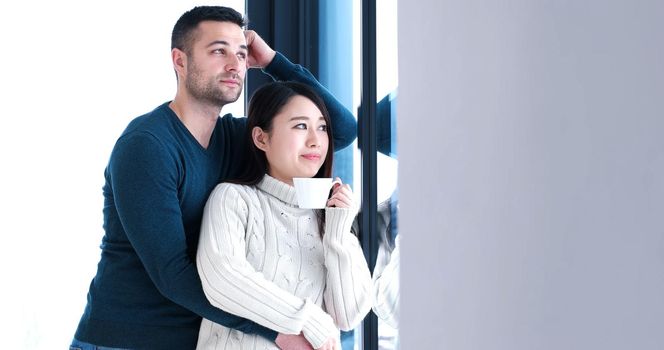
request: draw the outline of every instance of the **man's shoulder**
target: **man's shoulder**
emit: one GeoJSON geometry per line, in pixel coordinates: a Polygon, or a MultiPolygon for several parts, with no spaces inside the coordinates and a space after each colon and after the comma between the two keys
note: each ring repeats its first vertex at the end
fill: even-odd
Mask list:
{"type": "Polygon", "coordinates": [[[142,142],[149,140],[162,144],[171,144],[178,137],[175,135],[179,133],[177,123],[177,118],[169,108],[167,102],[150,111],[131,120],[118,139],[118,144],[125,143],[142,142]]]}
{"type": "Polygon", "coordinates": [[[247,117],[236,117],[228,113],[218,118],[215,128],[214,137],[216,137],[218,142],[228,147],[235,147],[238,145],[243,145],[242,141],[246,135],[247,117]]]}
{"type": "Polygon", "coordinates": [[[135,131],[149,131],[153,130],[157,131],[169,128],[172,128],[171,116],[169,114],[169,109],[166,102],[151,111],[137,117],[132,120],[126,128],[125,133],[135,131]]]}
{"type": "Polygon", "coordinates": [[[235,116],[230,113],[220,116],[217,122],[217,127],[228,128],[245,128],[247,124],[247,118],[243,117],[235,116]]]}
{"type": "Polygon", "coordinates": [[[160,154],[168,153],[167,146],[175,143],[175,128],[172,121],[168,119],[171,118],[163,108],[168,108],[166,103],[151,111],[135,118],[130,122],[118,138],[114,147],[113,154],[119,153],[127,153],[136,155],[138,150],[145,150],[154,153],[155,151],[160,154]]]}

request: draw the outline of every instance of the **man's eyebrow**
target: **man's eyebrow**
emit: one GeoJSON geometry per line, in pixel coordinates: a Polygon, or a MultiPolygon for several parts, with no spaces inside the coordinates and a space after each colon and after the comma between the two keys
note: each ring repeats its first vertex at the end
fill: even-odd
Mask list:
{"type": "MultiPolygon", "coordinates": [[[[231,46],[230,45],[227,41],[221,40],[216,40],[207,45],[207,47],[208,47],[219,44],[227,46],[231,46]]],[[[249,50],[248,49],[247,45],[243,45],[245,44],[241,45],[240,44],[240,48],[245,50],[249,50]]]]}

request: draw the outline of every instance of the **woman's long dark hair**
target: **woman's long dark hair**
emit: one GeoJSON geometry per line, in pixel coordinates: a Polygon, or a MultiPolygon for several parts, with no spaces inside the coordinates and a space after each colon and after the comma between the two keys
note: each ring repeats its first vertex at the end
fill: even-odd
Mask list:
{"type": "Polygon", "coordinates": [[[325,160],[315,177],[331,177],[333,160],[333,138],[330,118],[324,103],[314,90],[308,86],[297,82],[273,82],[263,86],[254,92],[249,104],[245,139],[247,143],[245,148],[248,152],[247,165],[244,172],[236,178],[228,180],[231,182],[246,185],[256,185],[268,172],[268,164],[265,153],[255,145],[252,136],[253,127],[259,127],[265,132],[269,133],[272,129],[272,122],[275,117],[294,96],[302,96],[310,100],[321,112],[327,126],[327,132],[329,144],[325,160]]]}
{"type": "MultiPolygon", "coordinates": [[[[249,153],[245,170],[236,178],[228,180],[229,182],[246,185],[256,185],[268,172],[268,163],[265,153],[254,144],[252,134],[254,127],[259,127],[265,132],[269,133],[272,129],[272,121],[285,105],[295,96],[302,96],[312,101],[321,112],[327,127],[327,132],[329,144],[325,160],[322,166],[314,177],[331,177],[333,161],[333,143],[332,126],[328,112],[323,101],[311,87],[295,82],[272,82],[256,90],[251,98],[248,109],[248,118],[246,130],[246,149],[249,153]]],[[[324,234],[325,220],[325,210],[315,210],[317,218],[319,231],[322,238],[324,234]]]]}

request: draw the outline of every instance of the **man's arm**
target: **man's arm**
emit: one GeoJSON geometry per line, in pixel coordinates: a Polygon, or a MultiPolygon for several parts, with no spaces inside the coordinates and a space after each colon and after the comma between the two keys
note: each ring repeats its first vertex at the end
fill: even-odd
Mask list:
{"type": "Polygon", "coordinates": [[[275,81],[297,81],[311,86],[323,100],[331,118],[334,141],[334,150],[337,151],[346,147],[352,143],[357,136],[357,122],[353,114],[336,99],[324,86],[320,84],[308,70],[299,65],[291,63],[286,57],[275,51],[266,44],[264,40],[253,31],[247,30],[245,34],[249,51],[247,62],[249,68],[262,68],[264,72],[272,77],[275,81]]]}
{"type": "Polygon", "coordinates": [[[212,306],[205,296],[194,263],[187,254],[186,238],[178,196],[178,167],[177,160],[165,151],[166,147],[149,133],[136,133],[123,136],[116,145],[108,168],[115,204],[123,229],[151,279],[162,295],[185,308],[199,315],[222,325],[248,333],[258,334],[272,340],[276,339],[277,333],[243,318],[225,312],[212,306]]]}

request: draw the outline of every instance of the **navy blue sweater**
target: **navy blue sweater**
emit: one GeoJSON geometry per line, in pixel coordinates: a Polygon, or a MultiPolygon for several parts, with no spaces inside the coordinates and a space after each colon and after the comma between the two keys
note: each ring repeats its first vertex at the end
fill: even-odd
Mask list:
{"type": "MultiPolygon", "coordinates": [[[[165,103],[154,110],[133,120],[117,141],[105,172],[104,199],[104,235],[101,246],[102,251],[96,275],[90,285],[87,305],[74,336],[79,340],[105,346],[138,349],[195,349],[201,317],[232,328],[274,339],[277,333],[252,322],[215,308],[206,299],[196,270],[195,257],[203,208],[210,192],[221,181],[235,175],[244,168],[246,118],[237,118],[227,115],[218,119],[207,150],[202,147],[165,103]]],[[[276,80],[294,80],[312,85],[323,98],[331,115],[335,150],[350,144],[356,136],[356,121],[352,114],[345,108],[301,66],[293,64],[279,53],[264,71],[276,80]]]]}

